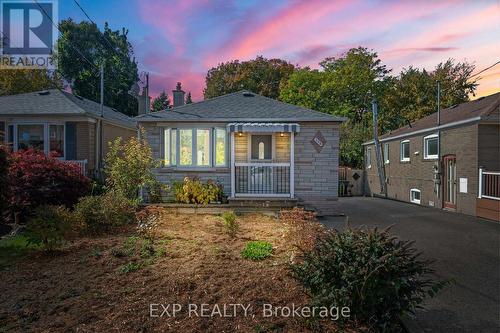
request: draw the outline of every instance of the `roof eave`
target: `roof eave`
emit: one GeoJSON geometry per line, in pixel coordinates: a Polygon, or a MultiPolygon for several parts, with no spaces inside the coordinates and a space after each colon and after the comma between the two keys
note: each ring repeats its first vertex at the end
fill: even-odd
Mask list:
{"type": "Polygon", "coordinates": [[[236,122],[234,121],[241,122],[342,122],[346,121],[346,118],[342,117],[320,119],[314,118],[211,118],[189,119],[170,119],[161,117],[155,118],[139,118],[135,117],[137,122],[236,122]]]}

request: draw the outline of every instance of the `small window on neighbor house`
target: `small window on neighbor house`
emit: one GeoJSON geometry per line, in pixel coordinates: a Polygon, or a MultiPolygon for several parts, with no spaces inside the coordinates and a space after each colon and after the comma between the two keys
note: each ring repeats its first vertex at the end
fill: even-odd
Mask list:
{"type": "Polygon", "coordinates": [[[367,168],[371,168],[371,148],[367,148],[366,159],[365,163],[366,167],[367,168]]]}
{"type": "Polygon", "coordinates": [[[3,143],[4,142],[6,137],[5,133],[6,131],[5,126],[5,122],[1,121],[0,122],[0,143],[3,143]]]}
{"type": "Polygon", "coordinates": [[[421,194],[420,190],[416,189],[411,189],[410,192],[410,201],[413,203],[420,204],[421,202],[421,194]]]}
{"type": "Polygon", "coordinates": [[[410,144],[409,140],[405,140],[400,142],[400,160],[403,161],[410,161],[410,144]]]}
{"type": "Polygon", "coordinates": [[[438,157],[438,138],[437,134],[433,134],[428,136],[424,137],[424,159],[437,159],[438,157]]]}
{"type": "Polygon", "coordinates": [[[384,143],[383,153],[384,157],[384,162],[385,164],[389,164],[389,143],[384,143]]]}

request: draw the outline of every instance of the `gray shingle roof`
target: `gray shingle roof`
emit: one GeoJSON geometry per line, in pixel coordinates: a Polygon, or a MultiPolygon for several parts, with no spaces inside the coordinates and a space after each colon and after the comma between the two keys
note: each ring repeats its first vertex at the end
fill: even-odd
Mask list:
{"type": "Polygon", "coordinates": [[[317,121],[340,122],[346,119],[334,116],[289,104],[246,91],[237,92],[217,97],[200,102],[138,116],[135,118],[138,122],[149,121],[185,121],[189,122],[200,121],[306,121],[317,121]]]}
{"type": "MultiPolygon", "coordinates": [[[[100,116],[100,104],[73,94],[55,89],[50,90],[0,97],[0,115],[78,115],[87,116],[95,118],[100,116]]],[[[104,118],[109,121],[126,127],[135,128],[135,123],[134,119],[109,107],[105,106],[103,110],[104,118]]]]}

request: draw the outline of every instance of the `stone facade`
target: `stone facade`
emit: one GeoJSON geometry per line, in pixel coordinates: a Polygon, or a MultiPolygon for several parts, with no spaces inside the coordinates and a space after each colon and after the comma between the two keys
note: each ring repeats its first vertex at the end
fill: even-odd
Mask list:
{"type": "MultiPolygon", "coordinates": [[[[500,134],[499,125],[484,125],[475,123],[464,126],[441,130],[441,158],[453,154],[456,158],[456,212],[472,215],[476,215],[476,200],[478,196],[478,169],[480,165],[498,168],[498,157],[499,147],[498,138],[500,134]],[[466,194],[460,191],[460,178],[467,179],[466,194]]],[[[384,143],[389,143],[389,163],[385,164],[385,169],[387,185],[387,194],[389,198],[410,202],[410,189],[416,188],[421,191],[420,205],[443,208],[443,184],[437,188],[439,193],[437,193],[434,181],[434,166],[438,165],[437,159],[424,160],[424,137],[431,133],[404,137],[393,140],[382,142],[381,146],[384,150],[384,143]],[[405,162],[400,161],[400,140],[410,140],[410,162],[405,162]]],[[[377,169],[376,157],[373,144],[365,146],[365,161],[367,157],[367,149],[371,147],[371,162],[365,164],[366,180],[365,192],[370,195],[380,195],[380,187],[377,169]],[[370,164],[371,168],[366,167],[370,164]]]]}
{"type": "MultiPolygon", "coordinates": [[[[300,122],[301,131],[294,134],[295,176],[295,196],[303,206],[316,208],[320,214],[329,214],[334,213],[334,203],[338,197],[339,132],[339,123],[335,122],[300,122]],[[318,130],[326,140],[325,146],[318,152],[311,143],[318,130]]],[[[170,184],[174,181],[178,181],[187,176],[191,177],[196,176],[205,181],[209,179],[217,180],[223,184],[225,195],[231,195],[231,179],[230,166],[233,161],[229,161],[227,167],[190,170],[170,167],[160,168],[154,171],[161,182],[170,184]]],[[[144,123],[139,124],[145,129],[147,139],[152,148],[153,154],[156,159],[161,159],[162,153],[162,128],[178,128],[188,125],[179,123],[144,123]]],[[[290,161],[290,134],[286,133],[282,136],[276,133],[273,140],[275,147],[275,160],[281,162],[290,161]]],[[[248,137],[245,133],[241,136],[235,136],[235,158],[237,162],[247,162],[248,150],[248,137]]],[[[205,124],[201,127],[225,127],[227,124],[205,124]]],[[[232,151],[229,146],[228,152],[232,151]]]]}

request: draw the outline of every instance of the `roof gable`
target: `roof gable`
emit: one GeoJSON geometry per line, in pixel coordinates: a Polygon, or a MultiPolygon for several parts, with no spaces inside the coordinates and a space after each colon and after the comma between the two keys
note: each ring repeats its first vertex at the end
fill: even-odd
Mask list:
{"type": "Polygon", "coordinates": [[[333,121],[340,122],[345,118],[337,117],[305,108],[285,103],[247,91],[239,91],[199,102],[185,105],[162,111],[147,114],[136,117],[137,121],[212,121],[216,120],[221,121],[315,121],[333,121]]]}
{"type": "MultiPolygon", "coordinates": [[[[100,104],[95,102],[73,94],[55,89],[49,90],[0,97],[0,114],[9,115],[52,115],[85,115],[95,118],[100,117],[100,104]]],[[[103,111],[104,119],[126,127],[135,128],[135,120],[109,107],[104,106],[103,111]]]]}

